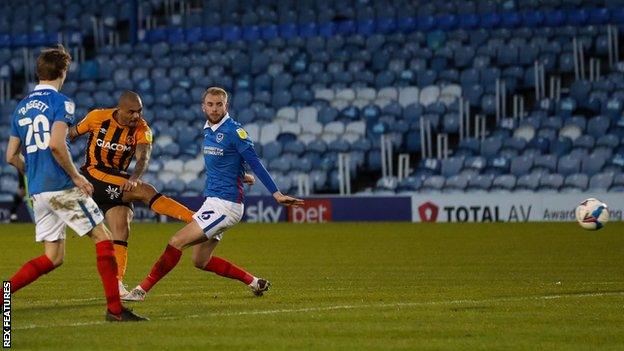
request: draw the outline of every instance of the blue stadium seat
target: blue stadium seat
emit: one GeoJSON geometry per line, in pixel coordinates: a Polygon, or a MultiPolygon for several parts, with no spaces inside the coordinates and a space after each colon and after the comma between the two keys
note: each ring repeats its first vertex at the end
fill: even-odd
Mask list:
{"type": "Polygon", "coordinates": [[[578,102],[582,102],[587,100],[591,91],[591,83],[587,81],[583,80],[580,80],[573,82],[570,88],[570,96],[578,102]]]}
{"type": "Polygon", "coordinates": [[[533,11],[529,10],[522,13],[522,17],[523,25],[527,27],[536,27],[541,26],[544,21],[545,17],[544,13],[540,11],[533,11]]]}
{"type": "MultiPolygon", "coordinates": [[[[289,161],[283,157],[279,158],[273,159],[269,162],[268,166],[272,171],[276,171],[285,173],[290,171],[291,169],[291,165],[289,161]]],[[[276,178],[280,177],[276,176],[276,178]]]]}
{"type": "Polygon", "coordinates": [[[559,159],[558,163],[557,172],[565,176],[576,173],[580,172],[581,161],[577,158],[570,155],[566,155],[559,159]]]}
{"type": "Polygon", "coordinates": [[[470,169],[475,170],[478,172],[480,172],[485,169],[487,165],[487,161],[485,157],[481,156],[470,156],[465,159],[464,165],[464,169],[470,169]]]}
{"type": "Polygon", "coordinates": [[[421,145],[420,132],[415,130],[413,130],[406,134],[406,148],[408,152],[413,153],[420,152],[421,148],[421,145]]]}
{"type": "Polygon", "coordinates": [[[515,190],[521,190],[534,191],[538,188],[540,180],[542,176],[538,173],[530,173],[532,174],[527,174],[520,176],[517,180],[515,190]]]}
{"type": "Polygon", "coordinates": [[[317,139],[307,144],[307,150],[310,151],[317,152],[321,154],[327,151],[327,145],[324,141],[320,139],[317,139]]]}
{"type": "Polygon", "coordinates": [[[607,116],[611,118],[617,118],[621,113],[624,108],[624,98],[617,96],[615,94],[605,102],[602,106],[601,112],[607,116]]]}
{"type": "Polygon", "coordinates": [[[282,144],[277,141],[273,141],[269,143],[264,145],[263,146],[262,155],[264,159],[269,160],[275,159],[281,155],[283,147],[282,144]]]}
{"type": "Polygon", "coordinates": [[[233,25],[229,25],[222,27],[222,39],[227,42],[234,42],[240,40],[242,37],[242,32],[241,27],[233,25]]]}
{"type": "Polygon", "coordinates": [[[248,41],[254,41],[260,39],[262,34],[259,26],[255,25],[249,25],[243,27],[241,36],[243,40],[248,41]]]}
{"type": "Polygon", "coordinates": [[[592,153],[588,156],[582,159],[581,166],[581,172],[590,176],[600,172],[604,166],[606,162],[606,158],[599,154],[592,153]]]}
{"type": "Polygon", "coordinates": [[[427,31],[432,30],[435,24],[435,19],[434,17],[430,15],[425,15],[427,16],[420,16],[416,19],[417,29],[421,31],[427,31]]]}
{"type": "MultiPolygon", "coordinates": [[[[528,144],[527,145],[526,150],[533,150],[538,154],[543,154],[547,152],[549,148],[550,143],[549,139],[541,136],[537,136],[530,140],[528,144]]],[[[547,131],[552,131],[553,133],[552,139],[553,138],[554,139],[554,131],[552,130],[546,130],[547,131]]],[[[545,131],[545,130],[541,129],[540,132],[545,131]]]]}
{"type": "Polygon", "coordinates": [[[607,130],[609,129],[610,123],[610,119],[605,116],[596,116],[589,120],[587,124],[587,133],[594,138],[598,138],[606,134],[607,130]]]}
{"type": "Polygon", "coordinates": [[[413,174],[418,175],[433,175],[440,174],[441,165],[441,161],[437,159],[431,158],[426,158],[421,160],[418,167],[413,174]]]}
{"type": "Polygon", "coordinates": [[[490,174],[494,174],[496,175],[510,173],[510,162],[509,158],[502,156],[492,158],[488,160],[488,164],[486,169],[483,173],[490,174]]]}
{"type": "Polygon", "coordinates": [[[459,118],[457,113],[448,113],[443,116],[442,123],[442,129],[444,133],[458,133],[459,129],[459,118]]]}
{"type": "Polygon", "coordinates": [[[466,190],[471,191],[488,191],[491,187],[493,183],[495,176],[494,174],[485,174],[483,175],[479,175],[470,178],[467,185],[466,190]]]}
{"type": "Polygon", "coordinates": [[[549,150],[550,152],[559,156],[562,156],[569,153],[569,152],[572,148],[572,142],[569,138],[565,137],[559,137],[559,138],[551,142],[549,150]]]}
{"type": "Polygon", "coordinates": [[[404,17],[400,16],[397,21],[397,28],[404,33],[410,33],[414,31],[416,29],[417,25],[416,18],[412,17],[404,17]]]}
{"type": "Polygon", "coordinates": [[[491,158],[497,155],[503,144],[503,139],[496,137],[488,137],[481,142],[481,155],[487,158],[491,158]]]}
{"type": "Polygon", "coordinates": [[[595,191],[607,191],[611,186],[613,182],[614,177],[614,173],[599,173],[591,176],[588,189],[591,189],[595,191]]]}
{"type": "Polygon", "coordinates": [[[456,150],[455,155],[475,155],[479,153],[480,149],[480,144],[478,140],[473,138],[465,138],[460,141],[458,147],[457,152],[456,150]]]}
{"type": "Polygon", "coordinates": [[[197,26],[195,27],[187,28],[185,31],[184,36],[187,43],[192,44],[203,42],[204,38],[204,30],[201,26],[197,26]]]}
{"type": "Polygon", "coordinates": [[[595,144],[596,147],[603,146],[605,146],[611,148],[615,148],[619,143],[619,137],[613,134],[604,134],[606,135],[599,136],[595,144]]]}
{"type": "Polygon", "coordinates": [[[580,137],[576,138],[573,142],[573,147],[576,148],[583,148],[588,150],[593,148],[595,143],[595,140],[593,136],[589,135],[581,135],[580,137]]]}
{"type": "Polygon", "coordinates": [[[514,150],[518,152],[522,152],[526,147],[527,143],[525,139],[516,137],[510,137],[512,138],[508,138],[504,139],[501,151],[508,150],[514,150]]]}
{"type": "Polygon", "coordinates": [[[562,186],[564,182],[564,177],[560,174],[547,174],[540,177],[539,190],[547,190],[558,191],[562,186]]]}
{"type": "Polygon", "coordinates": [[[508,174],[503,174],[505,175],[500,175],[495,178],[490,189],[492,191],[501,190],[510,191],[514,190],[516,183],[516,178],[514,175],[508,174]]]}
{"type": "Polygon", "coordinates": [[[591,8],[589,11],[589,16],[588,23],[596,25],[600,24],[604,24],[608,22],[610,19],[610,11],[606,8],[591,8]]]}
{"type": "Polygon", "coordinates": [[[538,171],[543,171],[547,173],[555,173],[557,169],[557,165],[558,159],[557,155],[551,154],[541,155],[535,157],[533,166],[531,170],[532,172],[537,170],[538,171]]]}
{"type": "Polygon", "coordinates": [[[419,190],[422,184],[422,178],[414,176],[411,176],[404,179],[397,184],[397,186],[396,190],[400,192],[401,191],[415,191],[419,190]]]}
{"type": "Polygon", "coordinates": [[[430,191],[441,191],[444,186],[445,182],[445,178],[441,176],[437,175],[432,175],[434,176],[427,177],[425,178],[421,187],[420,190],[425,192],[430,191]]]}
{"type": "Polygon", "coordinates": [[[377,24],[376,26],[378,31],[385,34],[391,33],[397,30],[398,24],[396,20],[393,18],[388,17],[384,18],[381,18],[377,20],[377,24]]]}
{"type": "Polygon", "coordinates": [[[444,191],[463,191],[467,188],[468,182],[470,178],[468,175],[462,174],[456,174],[446,178],[444,187],[444,191]]]}
{"type": "Polygon", "coordinates": [[[566,11],[566,23],[569,25],[578,26],[582,26],[588,21],[589,17],[589,15],[586,9],[571,9],[566,11]]]}
{"type": "Polygon", "coordinates": [[[617,187],[620,188],[616,191],[622,192],[624,188],[624,173],[619,172],[621,173],[615,173],[611,187],[608,191],[612,191],[613,187],[617,187]]]}
{"type": "Polygon", "coordinates": [[[459,173],[463,166],[464,161],[464,157],[450,157],[439,161],[441,162],[440,171],[442,176],[447,177],[454,175],[459,173]]]}
{"type": "Polygon", "coordinates": [[[560,190],[565,192],[584,191],[586,190],[589,182],[589,178],[586,174],[578,173],[574,173],[576,174],[571,174],[566,177],[563,185],[560,190]]]}
{"type": "Polygon", "coordinates": [[[528,173],[533,166],[534,158],[528,155],[525,155],[516,157],[511,160],[510,171],[511,174],[519,177],[524,175],[528,173]]]}
{"type": "Polygon", "coordinates": [[[501,18],[499,14],[497,13],[492,12],[490,13],[486,13],[480,16],[480,24],[482,28],[490,29],[493,28],[497,28],[501,23],[501,18]]]}
{"type": "Polygon", "coordinates": [[[458,19],[459,23],[458,22],[458,27],[464,29],[473,29],[479,26],[479,16],[474,13],[467,13],[459,15],[458,19]]]}
{"type": "Polygon", "coordinates": [[[350,145],[346,140],[340,139],[336,139],[328,144],[328,150],[330,151],[344,153],[349,151],[350,149],[350,145]]]}

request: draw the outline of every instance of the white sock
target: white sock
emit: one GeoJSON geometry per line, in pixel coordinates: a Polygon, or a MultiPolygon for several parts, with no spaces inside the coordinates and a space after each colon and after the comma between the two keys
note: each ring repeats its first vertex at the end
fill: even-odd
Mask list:
{"type": "Polygon", "coordinates": [[[254,277],[252,281],[248,286],[253,287],[251,288],[256,288],[258,283],[258,278],[256,277],[254,277]]]}

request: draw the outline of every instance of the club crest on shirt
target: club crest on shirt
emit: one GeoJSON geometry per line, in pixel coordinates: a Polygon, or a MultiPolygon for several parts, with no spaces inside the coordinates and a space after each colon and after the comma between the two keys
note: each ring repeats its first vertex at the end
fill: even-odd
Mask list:
{"type": "Polygon", "coordinates": [[[222,133],[217,133],[216,138],[216,140],[219,144],[224,138],[224,134],[222,133]]]}
{"type": "Polygon", "coordinates": [[[73,102],[69,101],[65,101],[64,103],[66,112],[69,114],[73,115],[75,112],[75,105],[73,102]]]}
{"type": "Polygon", "coordinates": [[[113,200],[119,198],[120,196],[121,195],[118,187],[113,187],[109,185],[106,190],[106,192],[109,196],[111,200],[113,200]]]}
{"type": "Polygon", "coordinates": [[[237,128],[236,131],[238,135],[241,139],[247,139],[248,136],[246,131],[242,128],[237,128]]]}

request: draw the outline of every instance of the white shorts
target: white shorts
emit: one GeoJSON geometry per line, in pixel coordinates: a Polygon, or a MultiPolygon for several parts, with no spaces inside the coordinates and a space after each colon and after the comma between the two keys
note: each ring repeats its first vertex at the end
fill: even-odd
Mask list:
{"type": "Polygon", "coordinates": [[[102,213],[92,198],[83,194],[77,187],[59,191],[44,192],[32,195],[35,220],[36,241],[55,241],[61,239],[65,239],[66,235],[65,230],[68,224],[79,236],[83,236],[104,220],[102,213]]]}
{"type": "Polygon", "coordinates": [[[221,240],[223,233],[228,229],[236,224],[242,219],[244,207],[243,204],[236,203],[213,197],[207,197],[200,209],[192,216],[196,222],[203,230],[205,234],[209,239],[213,238],[217,240],[221,240]]]}

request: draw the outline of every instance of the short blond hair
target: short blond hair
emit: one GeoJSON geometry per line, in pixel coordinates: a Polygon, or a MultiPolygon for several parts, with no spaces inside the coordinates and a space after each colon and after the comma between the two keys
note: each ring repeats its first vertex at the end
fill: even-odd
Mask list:
{"type": "Polygon", "coordinates": [[[227,93],[223,88],[217,87],[209,87],[204,93],[202,97],[202,103],[204,102],[207,95],[214,95],[223,97],[227,103],[228,98],[228,94],[227,93]]]}

